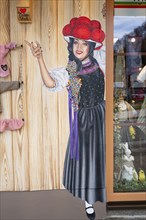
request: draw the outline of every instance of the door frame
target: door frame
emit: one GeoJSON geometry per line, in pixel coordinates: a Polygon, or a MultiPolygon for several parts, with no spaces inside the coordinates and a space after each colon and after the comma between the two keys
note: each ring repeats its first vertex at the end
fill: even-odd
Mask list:
{"type": "Polygon", "coordinates": [[[114,153],[113,132],[113,81],[114,63],[112,57],[114,57],[113,50],[113,44],[114,16],[114,0],[106,0],[106,180],[107,198],[107,202],[112,202],[117,201],[121,202],[126,201],[132,202],[130,201],[145,201],[146,199],[146,192],[122,192],[118,193],[113,191],[113,187],[114,185],[113,181],[114,171],[114,153]]]}

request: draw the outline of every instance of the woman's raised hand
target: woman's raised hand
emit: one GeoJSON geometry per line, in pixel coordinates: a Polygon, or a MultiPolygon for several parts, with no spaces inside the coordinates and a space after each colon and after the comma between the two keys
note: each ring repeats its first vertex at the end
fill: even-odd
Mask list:
{"type": "Polygon", "coordinates": [[[39,42],[36,41],[35,44],[32,42],[31,43],[25,40],[25,43],[29,46],[34,57],[36,57],[38,59],[42,58],[42,52],[43,52],[41,47],[39,43],[39,42]]]}

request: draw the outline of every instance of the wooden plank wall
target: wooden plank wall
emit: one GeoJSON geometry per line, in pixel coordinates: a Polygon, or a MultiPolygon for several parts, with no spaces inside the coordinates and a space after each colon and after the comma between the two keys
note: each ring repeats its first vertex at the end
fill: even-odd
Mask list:
{"type": "MultiPolygon", "coordinates": [[[[32,7],[33,15],[31,24],[20,24],[17,19],[17,15],[16,8],[19,2],[18,0],[0,0],[0,44],[5,44],[9,42],[15,42],[18,44],[23,44],[22,54],[23,88],[23,109],[25,124],[22,129],[15,131],[6,131],[0,134],[0,191],[42,190],[47,189],[58,189],[63,188],[62,183],[62,176],[64,159],[69,132],[68,113],[68,107],[67,94],[66,90],[56,93],[49,92],[47,88],[43,85],[39,72],[39,68],[36,59],[32,57],[29,48],[26,47],[24,40],[32,41],[36,40],[40,42],[43,49],[44,56],[48,69],[55,67],[65,66],[67,62],[67,52],[66,47],[67,45],[62,36],[62,27],[70,21],[71,17],[83,15],[88,16],[92,19],[97,19],[101,21],[104,31],[105,29],[105,20],[102,15],[101,11],[105,0],[32,0],[32,7]]],[[[1,93],[3,111],[0,115],[0,119],[20,118],[19,106],[21,95],[20,90],[16,91],[1,93]]],[[[11,75],[4,78],[0,78],[1,81],[19,80],[20,56],[20,49],[10,51],[7,57],[8,64],[11,69],[11,75]]]]}

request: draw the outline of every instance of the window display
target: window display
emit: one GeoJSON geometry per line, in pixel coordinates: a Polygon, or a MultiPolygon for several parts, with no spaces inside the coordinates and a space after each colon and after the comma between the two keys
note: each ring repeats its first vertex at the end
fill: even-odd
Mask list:
{"type": "Polygon", "coordinates": [[[142,192],[146,191],[146,115],[146,45],[146,5],[141,8],[135,9],[129,8],[115,8],[114,25],[114,111],[114,180],[114,192],[142,192]]]}

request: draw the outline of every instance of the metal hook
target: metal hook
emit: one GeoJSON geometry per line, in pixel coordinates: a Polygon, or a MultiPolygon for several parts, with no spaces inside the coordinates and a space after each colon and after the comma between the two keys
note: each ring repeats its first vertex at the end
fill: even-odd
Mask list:
{"type": "Polygon", "coordinates": [[[16,48],[22,48],[23,46],[23,44],[16,44],[16,48]]]}

